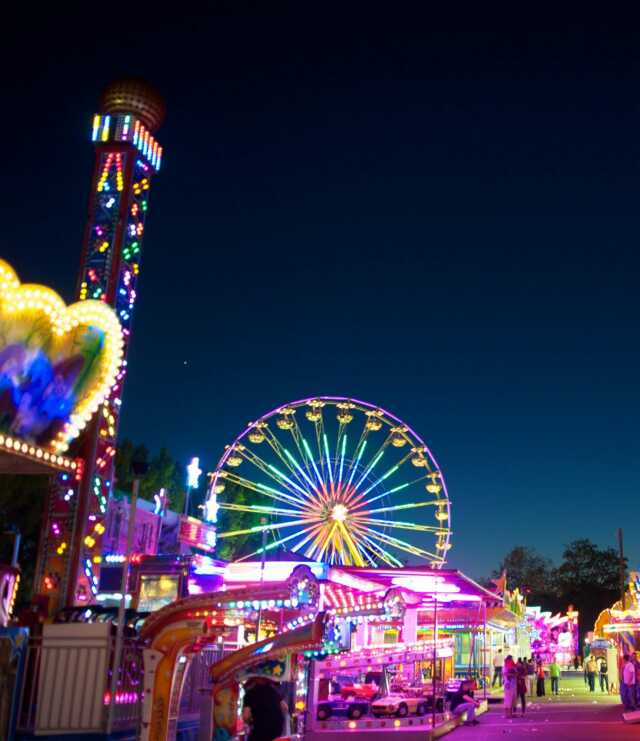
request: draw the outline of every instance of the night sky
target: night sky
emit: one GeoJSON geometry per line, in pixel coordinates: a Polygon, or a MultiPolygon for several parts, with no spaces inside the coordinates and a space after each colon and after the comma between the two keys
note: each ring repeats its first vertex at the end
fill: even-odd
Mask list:
{"type": "Polygon", "coordinates": [[[208,471],[247,422],[283,402],[315,394],[354,396],[381,405],[402,418],[423,436],[443,469],[453,504],[453,544],[449,562],[475,576],[485,576],[514,544],[529,544],[557,560],[565,543],[582,536],[613,546],[617,526],[624,526],[631,565],[638,566],[638,420],[640,356],[638,346],[638,227],[640,54],[636,34],[600,29],[456,31],[403,17],[317,18],[278,12],[227,11],[180,20],[129,9],[108,25],[87,17],[18,18],[0,56],[6,75],[1,126],[2,139],[0,255],[13,263],[24,281],[48,283],[71,301],[75,286],[93,157],[89,126],[103,87],[116,76],[145,76],[163,92],[170,112],[158,136],[165,149],[164,169],[153,184],[121,432],[155,450],[164,444],[179,458],[200,454],[208,471]]]}

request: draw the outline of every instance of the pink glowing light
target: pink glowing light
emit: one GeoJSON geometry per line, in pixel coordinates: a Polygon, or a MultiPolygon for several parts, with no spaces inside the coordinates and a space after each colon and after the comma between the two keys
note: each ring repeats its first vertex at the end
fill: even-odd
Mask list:
{"type": "Polygon", "coordinates": [[[326,568],[324,564],[300,561],[282,562],[268,562],[264,563],[264,572],[261,580],[261,562],[238,562],[228,564],[223,575],[225,583],[246,582],[284,582],[298,565],[307,565],[317,578],[325,578],[326,568]]]}
{"type": "Polygon", "coordinates": [[[438,599],[443,594],[460,593],[460,588],[454,584],[446,583],[444,577],[440,576],[422,575],[424,576],[404,576],[392,578],[392,584],[416,592],[438,595],[438,599]]]}

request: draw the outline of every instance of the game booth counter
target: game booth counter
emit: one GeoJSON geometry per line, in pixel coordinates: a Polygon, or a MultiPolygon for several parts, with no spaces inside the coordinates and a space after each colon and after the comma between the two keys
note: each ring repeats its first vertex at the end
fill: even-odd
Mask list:
{"type": "Polygon", "coordinates": [[[482,626],[482,613],[502,599],[456,571],[413,567],[386,569],[330,566],[322,563],[244,562],[227,564],[222,591],[188,597],[171,603],[148,617],[139,634],[145,645],[145,691],[141,739],[147,741],[174,738],[182,683],[194,655],[206,645],[221,644],[224,648],[222,660],[212,666],[209,710],[201,718],[201,728],[208,728],[220,741],[242,734],[242,703],[247,681],[267,677],[280,686],[281,699],[288,704],[291,731],[307,738],[332,740],[340,735],[403,734],[403,738],[425,738],[426,732],[441,732],[455,725],[448,712],[447,697],[458,686],[454,677],[454,637],[446,631],[449,611],[459,620],[463,612],[482,626]]]}

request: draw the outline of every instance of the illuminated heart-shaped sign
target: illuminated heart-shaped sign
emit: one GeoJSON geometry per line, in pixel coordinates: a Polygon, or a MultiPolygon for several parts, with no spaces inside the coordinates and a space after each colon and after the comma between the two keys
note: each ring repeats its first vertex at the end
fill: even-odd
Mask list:
{"type": "Polygon", "coordinates": [[[48,447],[60,453],[66,450],[70,441],[83,429],[113,386],[122,361],[123,349],[122,329],[113,310],[99,301],[87,300],[67,306],[55,292],[44,286],[29,284],[21,285],[16,273],[8,263],[0,259],[0,432],[41,447],[48,447]]]}

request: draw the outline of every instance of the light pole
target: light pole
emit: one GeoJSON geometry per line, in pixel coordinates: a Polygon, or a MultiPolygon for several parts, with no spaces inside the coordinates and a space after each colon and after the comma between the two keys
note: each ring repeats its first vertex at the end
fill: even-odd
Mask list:
{"type": "Polygon", "coordinates": [[[111,733],[115,714],[118,679],[121,665],[127,590],[129,577],[129,568],[136,516],[137,502],[141,480],[148,471],[148,463],[141,461],[134,461],[131,466],[133,477],[133,484],[129,510],[126,549],[122,566],[121,588],[120,593],[121,597],[119,605],[116,632],[116,639],[114,651],[110,693],[110,700],[107,723],[107,733],[111,733]]]}
{"type": "Polygon", "coordinates": [[[618,528],[618,535],[619,557],[619,569],[620,591],[620,596],[622,611],[626,610],[625,566],[623,543],[623,532],[622,528],[618,528]]]}
{"type": "Polygon", "coordinates": [[[436,712],[437,698],[436,694],[437,688],[436,674],[437,666],[437,653],[438,621],[437,585],[436,581],[433,597],[434,597],[434,605],[433,618],[434,622],[433,633],[433,648],[432,671],[432,730],[435,729],[436,721],[436,712]]]}
{"type": "MultiPolygon", "coordinates": [[[[260,580],[260,595],[261,597],[264,578],[265,563],[266,553],[266,546],[267,528],[266,530],[267,519],[263,516],[260,521],[260,522],[263,527],[262,534],[262,538],[260,580]]],[[[259,635],[261,626],[262,614],[262,608],[261,606],[262,602],[260,602],[260,606],[258,609],[258,613],[256,627],[256,644],[260,640],[259,635]]]]}

